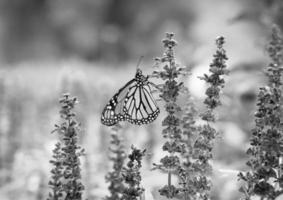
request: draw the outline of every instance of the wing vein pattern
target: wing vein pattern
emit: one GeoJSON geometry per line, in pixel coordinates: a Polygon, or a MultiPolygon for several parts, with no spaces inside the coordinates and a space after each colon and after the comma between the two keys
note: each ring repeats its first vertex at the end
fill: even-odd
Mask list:
{"type": "Polygon", "coordinates": [[[143,124],[147,124],[153,122],[157,117],[160,111],[152,94],[150,86],[150,82],[148,81],[148,77],[145,77],[140,69],[138,69],[135,78],[131,80],[116,93],[110,100],[103,110],[101,117],[101,122],[105,125],[110,126],[114,125],[120,121],[127,121],[133,124],[139,125],[143,124]]]}

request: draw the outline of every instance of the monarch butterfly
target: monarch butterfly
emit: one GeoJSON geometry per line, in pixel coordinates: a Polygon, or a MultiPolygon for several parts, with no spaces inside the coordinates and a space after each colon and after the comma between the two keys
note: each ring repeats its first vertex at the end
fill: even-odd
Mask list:
{"type": "Polygon", "coordinates": [[[114,125],[120,121],[124,121],[126,120],[131,123],[139,125],[143,124],[147,124],[155,120],[160,112],[160,111],[152,95],[152,91],[150,87],[150,83],[148,80],[148,75],[146,78],[142,73],[142,72],[138,67],[135,77],[123,86],[110,100],[103,110],[101,117],[101,122],[105,125],[110,126],[114,125]]]}

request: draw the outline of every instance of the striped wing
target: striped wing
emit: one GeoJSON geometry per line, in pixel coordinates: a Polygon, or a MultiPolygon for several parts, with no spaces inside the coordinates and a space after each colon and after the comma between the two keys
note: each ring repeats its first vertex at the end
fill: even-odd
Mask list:
{"type": "Polygon", "coordinates": [[[130,123],[139,125],[142,124],[147,124],[155,120],[160,112],[160,111],[152,95],[152,92],[150,87],[148,83],[146,84],[142,84],[138,86],[138,84],[129,87],[129,90],[125,98],[123,112],[124,110],[125,119],[130,122],[130,123]]]}
{"type": "Polygon", "coordinates": [[[101,119],[102,124],[109,126],[112,126],[121,121],[125,120],[125,117],[123,113],[123,106],[125,103],[125,99],[130,87],[133,87],[135,84],[135,79],[133,79],[130,81],[113,96],[105,107],[102,112],[101,119]]]}

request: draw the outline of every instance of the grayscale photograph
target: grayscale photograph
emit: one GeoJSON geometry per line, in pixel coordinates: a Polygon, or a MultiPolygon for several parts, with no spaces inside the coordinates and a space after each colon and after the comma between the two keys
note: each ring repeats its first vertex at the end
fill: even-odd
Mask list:
{"type": "Polygon", "coordinates": [[[0,200],[283,200],[283,0],[0,0],[0,200]]]}

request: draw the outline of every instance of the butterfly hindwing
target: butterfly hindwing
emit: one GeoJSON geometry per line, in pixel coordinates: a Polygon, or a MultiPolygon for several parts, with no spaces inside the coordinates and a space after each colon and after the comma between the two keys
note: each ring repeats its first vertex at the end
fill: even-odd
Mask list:
{"type": "Polygon", "coordinates": [[[152,91],[151,90],[148,82],[145,83],[140,85],[140,86],[130,89],[125,99],[124,107],[125,117],[128,122],[139,125],[142,124],[147,124],[155,120],[157,117],[160,111],[152,95],[152,91]]]}
{"type": "Polygon", "coordinates": [[[117,95],[114,95],[107,105],[105,107],[102,113],[101,120],[101,122],[105,125],[110,126],[114,125],[120,120],[124,120],[122,115],[115,113],[115,109],[118,104],[117,97],[117,95]]]}

